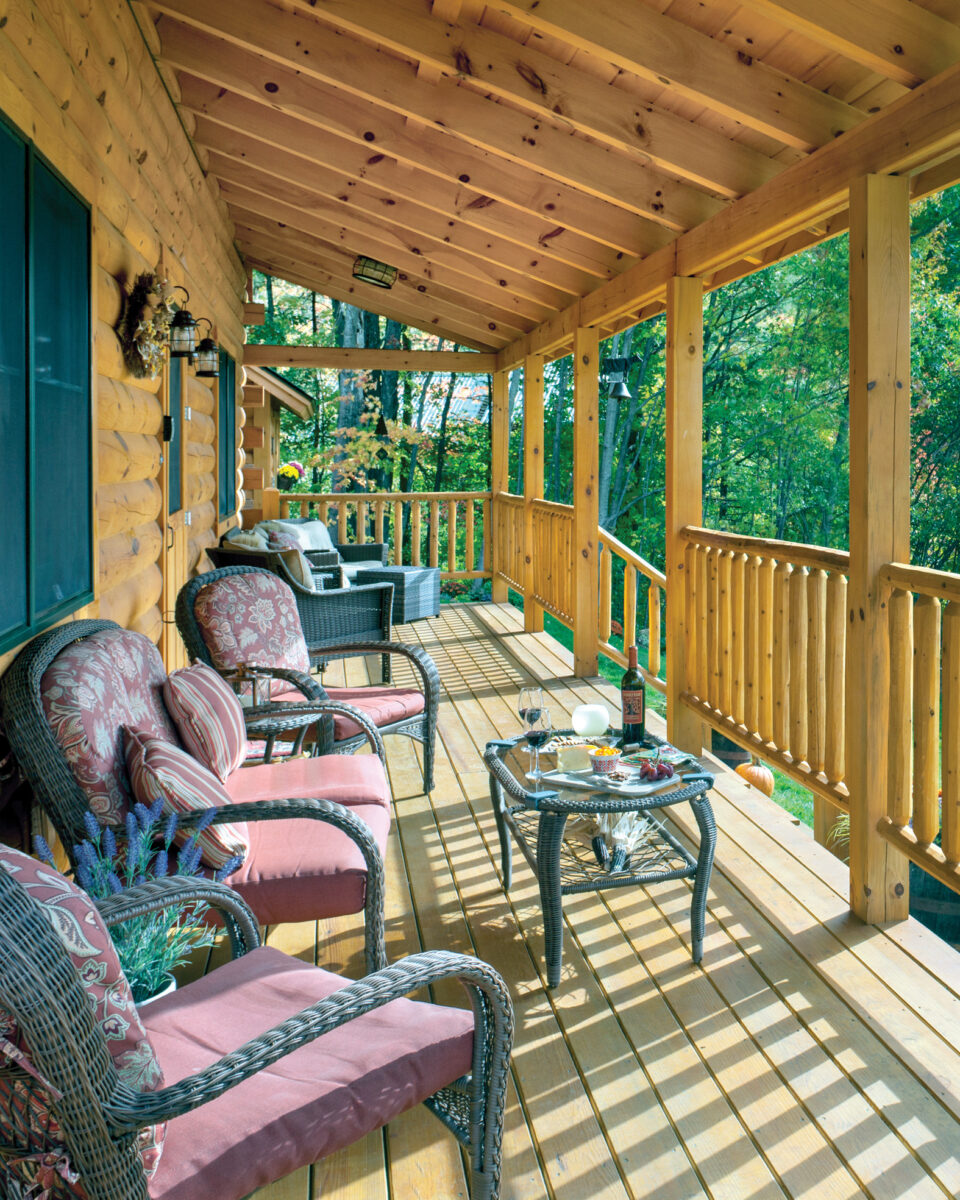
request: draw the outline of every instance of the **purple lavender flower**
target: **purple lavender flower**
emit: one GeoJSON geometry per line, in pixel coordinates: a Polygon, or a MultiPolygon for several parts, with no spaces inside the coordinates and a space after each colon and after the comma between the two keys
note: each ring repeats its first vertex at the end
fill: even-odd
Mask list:
{"type": "Polygon", "coordinates": [[[34,836],[34,846],[37,856],[43,861],[51,866],[56,866],[52,852],[47,842],[40,834],[34,836]]]}
{"type": "Polygon", "coordinates": [[[101,827],[92,813],[88,810],[83,813],[83,822],[88,836],[92,841],[97,842],[101,834],[101,827]]]}

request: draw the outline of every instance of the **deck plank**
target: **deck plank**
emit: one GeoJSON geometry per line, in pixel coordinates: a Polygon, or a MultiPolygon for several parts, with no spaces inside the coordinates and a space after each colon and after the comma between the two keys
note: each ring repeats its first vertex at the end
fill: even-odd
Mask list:
{"type": "MultiPolygon", "coordinates": [[[[435,790],[422,793],[422,749],[399,737],[386,742],[395,814],[387,861],[387,938],[391,958],[428,946],[479,954],[500,969],[510,985],[517,1011],[517,1040],[508,1099],[503,1200],[854,1200],[931,1200],[960,1194],[960,957],[914,921],[878,931],[847,916],[847,869],[781,811],[736,776],[721,774],[713,796],[721,836],[709,899],[703,967],[689,959],[689,884],[682,882],[566,899],[564,975],[558,990],[545,990],[542,922],[534,876],[518,855],[510,896],[500,888],[498,846],[481,755],[487,739],[519,732],[516,697],[524,683],[544,685],[556,726],[580,703],[601,701],[616,712],[617,689],[603,679],[574,679],[571,654],[547,633],[525,633],[516,608],[490,604],[444,606],[440,618],[401,627],[394,636],[423,646],[436,660],[442,683],[435,790]]],[[[404,1200],[464,1197],[467,1179],[454,1141],[422,1108],[321,1164],[257,1193],[256,1200],[404,1200]]],[[[270,943],[349,975],[362,973],[362,938],[356,918],[268,930],[270,943]]],[[[331,665],[324,679],[330,685],[378,680],[378,658],[331,665]]],[[[693,842],[696,826],[684,811],[673,822],[680,837],[693,842]]],[[[464,1004],[456,984],[436,988],[438,1002],[464,1004]]]]}

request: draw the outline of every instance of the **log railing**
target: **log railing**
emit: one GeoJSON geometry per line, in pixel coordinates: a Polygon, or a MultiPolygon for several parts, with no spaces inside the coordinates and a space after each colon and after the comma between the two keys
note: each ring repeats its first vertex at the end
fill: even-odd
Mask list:
{"type": "Polygon", "coordinates": [[[956,891],[960,891],[960,575],[895,563],[881,571],[881,583],[890,590],[887,596],[890,646],[890,701],[888,735],[887,816],[880,821],[879,832],[922,868],[956,891]]]}
{"type": "Polygon", "coordinates": [[[641,663],[641,670],[650,686],[663,693],[667,686],[660,676],[661,658],[662,602],[666,587],[666,576],[613,536],[601,528],[599,532],[600,553],[599,642],[600,652],[624,666],[628,662],[625,652],[610,643],[613,621],[613,598],[614,560],[622,564],[622,634],[624,648],[638,643],[638,585],[647,587],[646,599],[648,659],[646,669],[641,663]]]}
{"type": "Polygon", "coordinates": [[[533,558],[533,599],[564,624],[572,628],[574,615],[573,544],[573,506],[538,499],[533,501],[532,527],[533,543],[531,550],[533,558]]]}
{"type": "Polygon", "coordinates": [[[388,562],[398,565],[427,565],[440,568],[443,579],[491,578],[490,533],[491,494],[487,492],[347,493],[281,493],[267,489],[264,494],[264,516],[274,500],[278,517],[315,515],[326,524],[336,522],[338,542],[388,543],[388,562]]]}
{"type": "Polygon", "coordinates": [[[492,517],[494,569],[515,591],[523,592],[525,572],[524,520],[525,502],[524,497],[501,491],[495,498],[492,517]]]}
{"type": "Polygon", "coordinates": [[[687,526],[684,534],[685,611],[693,616],[686,629],[688,671],[682,699],[722,733],[768,759],[821,798],[846,811],[849,797],[844,782],[844,743],[847,552],[825,548],[739,536],[687,526]]]}

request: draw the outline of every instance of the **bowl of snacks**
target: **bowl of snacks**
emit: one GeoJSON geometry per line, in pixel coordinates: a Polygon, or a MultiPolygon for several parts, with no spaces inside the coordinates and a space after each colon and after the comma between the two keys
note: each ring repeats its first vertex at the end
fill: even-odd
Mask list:
{"type": "Polygon", "coordinates": [[[621,751],[615,747],[605,746],[589,747],[588,754],[591,769],[595,774],[611,775],[618,767],[621,756],[621,751]]]}

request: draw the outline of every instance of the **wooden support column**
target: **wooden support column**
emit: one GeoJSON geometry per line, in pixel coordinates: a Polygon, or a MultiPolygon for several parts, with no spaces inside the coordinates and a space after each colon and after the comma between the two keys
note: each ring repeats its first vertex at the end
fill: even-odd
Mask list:
{"type": "Polygon", "coordinates": [[[543,356],[529,355],[524,359],[524,437],[524,467],[523,471],[525,504],[524,511],[524,627],[527,632],[538,632],[544,629],[543,609],[534,599],[534,520],[533,500],[543,498],[544,476],[543,370],[544,362],[543,356]]]}
{"type": "Polygon", "coordinates": [[[877,575],[887,561],[909,561],[910,445],[910,267],[909,180],[903,177],[865,176],[850,186],[850,557],[846,675],[846,775],[851,811],[850,864],[851,909],[871,924],[908,917],[908,860],[877,833],[877,822],[887,813],[890,676],[888,605],[877,575]]]}
{"type": "Polygon", "coordinates": [[[678,747],[699,755],[704,744],[704,723],[680,700],[690,673],[687,657],[694,642],[695,613],[685,611],[685,545],[679,535],[685,525],[702,525],[703,287],[701,278],[673,277],[667,285],[666,408],[666,540],[667,615],[666,671],[667,681],[667,731],[669,740],[678,747]]]}
{"type": "Polygon", "coordinates": [[[499,575],[502,548],[499,543],[498,494],[509,490],[509,371],[497,371],[492,374],[490,418],[491,460],[491,480],[492,502],[491,506],[492,534],[490,541],[492,561],[490,565],[492,570],[491,598],[494,603],[505,603],[508,598],[508,585],[499,575]]]}
{"type": "Polygon", "coordinates": [[[574,375],[573,520],[573,561],[574,673],[578,676],[594,676],[599,670],[598,650],[599,593],[598,562],[599,497],[598,488],[599,464],[599,341],[597,328],[578,327],[574,334],[573,353],[574,375]]]}

